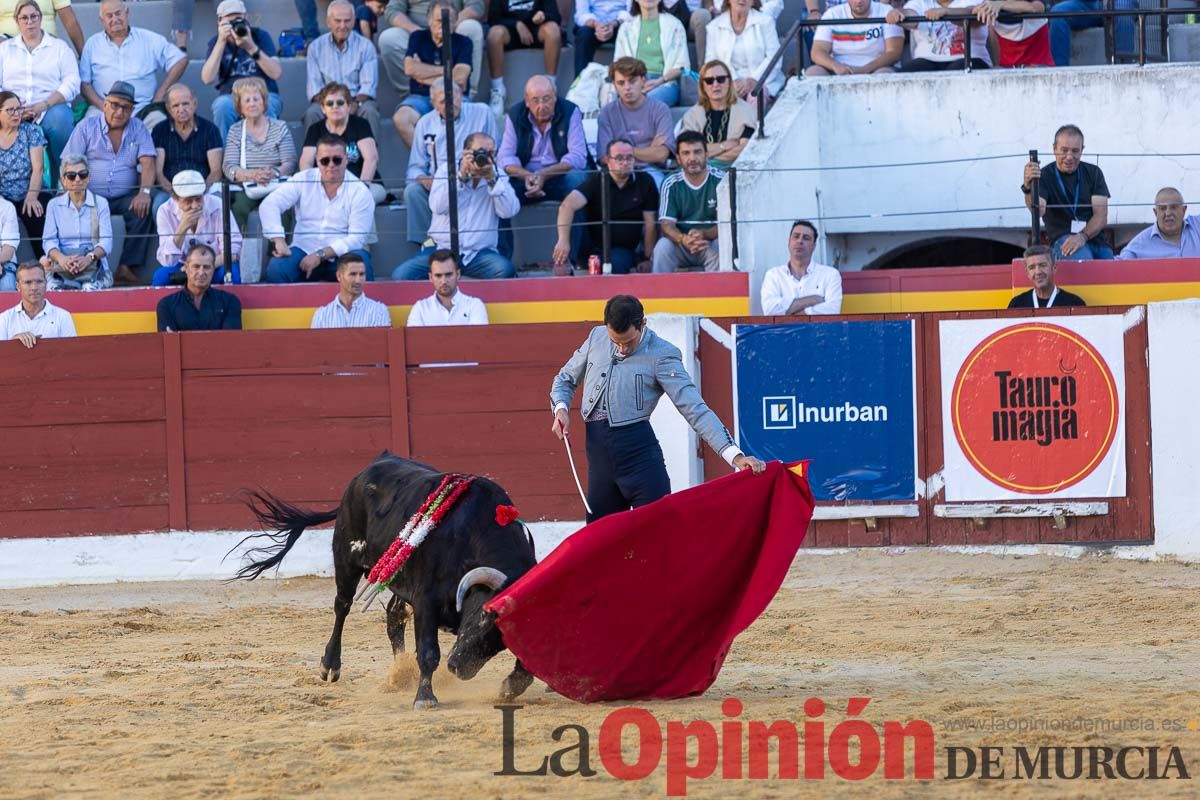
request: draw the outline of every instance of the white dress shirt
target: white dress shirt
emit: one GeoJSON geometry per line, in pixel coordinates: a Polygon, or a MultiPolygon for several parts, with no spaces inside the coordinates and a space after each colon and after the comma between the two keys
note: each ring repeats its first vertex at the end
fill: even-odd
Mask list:
{"type": "Polygon", "coordinates": [[[335,329],[365,327],[391,327],[391,320],[388,308],[384,303],[370,299],[364,294],[353,301],[348,311],[342,303],[339,296],[335,296],[331,302],[317,309],[311,323],[311,329],[335,329]]]}
{"type": "Polygon", "coordinates": [[[348,172],[333,198],[329,198],[322,184],[319,168],[299,171],[266,197],[259,208],[263,236],[268,239],[286,238],[281,214],[294,207],[296,220],[292,245],[309,254],[328,246],[339,256],[352,250],[363,249],[375,238],[374,217],[375,203],[370,191],[360,179],[348,172]]]}
{"type": "Polygon", "coordinates": [[[77,335],[71,314],[65,310],[51,304],[49,300],[45,300],[43,309],[30,320],[21,303],[0,314],[0,340],[8,341],[21,333],[32,333],[41,338],[64,338],[73,337],[77,335]]]}
{"type": "Polygon", "coordinates": [[[817,295],[825,298],[822,302],[804,309],[803,313],[808,315],[841,314],[842,296],[842,282],[840,272],[835,268],[810,262],[803,277],[797,279],[787,264],[770,269],[764,277],[760,292],[762,314],[770,316],[785,315],[793,301],[804,296],[817,295]]]}
{"type": "Polygon", "coordinates": [[[411,327],[418,326],[477,325],[487,325],[489,321],[484,303],[479,299],[465,294],[459,289],[451,300],[451,308],[447,310],[437,297],[436,293],[415,303],[411,310],[406,324],[411,327]]]}
{"type": "Polygon", "coordinates": [[[24,106],[46,100],[55,92],[59,93],[69,105],[80,92],[80,78],[78,65],[73,51],[64,41],[45,33],[41,41],[31,52],[19,36],[4,41],[0,46],[0,88],[16,93],[24,106]]]}

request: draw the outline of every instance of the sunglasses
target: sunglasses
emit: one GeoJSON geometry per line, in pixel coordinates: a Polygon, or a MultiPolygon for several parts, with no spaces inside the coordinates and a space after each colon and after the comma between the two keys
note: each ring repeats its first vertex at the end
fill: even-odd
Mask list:
{"type": "Polygon", "coordinates": [[[340,156],[327,156],[319,159],[318,162],[321,166],[339,166],[344,162],[344,158],[340,156]]]}
{"type": "Polygon", "coordinates": [[[347,101],[343,99],[333,99],[325,101],[324,105],[327,107],[339,107],[347,105],[347,101]]]}
{"type": "Polygon", "coordinates": [[[82,171],[70,171],[64,172],[62,177],[67,180],[86,179],[90,176],[90,172],[86,170],[82,171]]]}
{"type": "Polygon", "coordinates": [[[725,84],[729,79],[729,75],[716,75],[714,76],[707,76],[702,79],[705,84],[710,86],[717,84],[725,84]]]}

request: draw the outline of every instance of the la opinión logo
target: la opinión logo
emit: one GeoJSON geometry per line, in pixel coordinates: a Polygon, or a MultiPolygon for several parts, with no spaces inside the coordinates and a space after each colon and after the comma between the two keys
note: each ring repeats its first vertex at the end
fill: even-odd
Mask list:
{"type": "Polygon", "coordinates": [[[736,698],[727,698],[721,705],[722,720],[717,724],[704,720],[661,722],[653,713],[641,707],[623,707],[610,712],[601,723],[593,750],[593,733],[578,723],[561,724],[549,732],[549,739],[558,746],[552,752],[516,755],[516,714],[523,706],[495,705],[502,715],[503,765],[497,776],[595,777],[594,756],[599,755],[599,765],[613,778],[630,781],[645,780],[665,762],[667,796],[687,796],[688,782],[716,777],[722,780],[761,780],[766,778],[820,780],[830,773],[845,780],[860,781],[878,774],[881,764],[885,780],[934,779],[934,729],[928,721],[885,721],[880,730],[861,716],[871,698],[850,698],[846,707],[847,718],[826,731],[826,703],[811,697],[804,704],[805,719],[800,726],[790,720],[743,720],[744,704],[736,698]],[[622,740],[627,731],[635,735],[635,757],[629,760],[622,751],[622,740]],[[910,769],[905,757],[907,747],[912,754],[910,769]]]}

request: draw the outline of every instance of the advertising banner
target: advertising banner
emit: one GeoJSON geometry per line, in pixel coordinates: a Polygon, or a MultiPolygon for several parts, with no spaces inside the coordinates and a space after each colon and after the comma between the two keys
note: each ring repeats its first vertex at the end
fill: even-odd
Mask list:
{"type": "Polygon", "coordinates": [[[810,485],[817,501],[913,501],[916,496],[916,444],[914,322],[902,320],[817,322],[789,325],[734,325],[734,391],[736,436],[743,451],[766,460],[794,461],[811,458],[810,485]]]}
{"type": "Polygon", "coordinates": [[[1114,497],[1125,495],[1123,320],[1120,315],[1056,317],[1043,321],[1001,319],[940,321],[945,497],[948,502],[1114,497]]]}

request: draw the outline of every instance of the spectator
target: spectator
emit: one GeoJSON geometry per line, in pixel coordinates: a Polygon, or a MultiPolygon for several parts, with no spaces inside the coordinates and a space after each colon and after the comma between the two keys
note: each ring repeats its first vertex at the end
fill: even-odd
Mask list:
{"type": "Polygon", "coordinates": [[[55,176],[61,154],[75,124],[71,104],[80,91],[79,67],[74,53],[67,44],[42,30],[42,13],[36,0],[17,0],[14,12],[21,34],[0,43],[0,89],[14,93],[21,102],[21,121],[39,124],[49,146],[50,168],[55,176]]]}
{"type": "Polygon", "coordinates": [[[24,227],[35,257],[40,258],[44,252],[41,241],[44,223],[44,207],[53,195],[44,190],[43,180],[45,137],[38,125],[21,121],[21,104],[16,95],[8,91],[0,91],[0,194],[14,205],[16,213],[24,227]]]}
{"type": "Polygon", "coordinates": [[[103,30],[87,38],[80,60],[81,93],[90,105],[88,115],[100,115],[112,86],[120,81],[133,87],[135,113],[150,128],[166,115],[160,108],[147,107],[156,104],[161,107],[166,91],[182,77],[187,65],[187,56],[158,33],[129,26],[129,11],[124,0],[101,0],[98,8],[103,30]],[[166,74],[160,84],[157,75],[159,69],[166,74]]]}
{"type": "Polygon", "coordinates": [[[378,33],[378,18],[383,15],[385,3],[381,0],[365,0],[355,11],[355,23],[359,32],[363,37],[373,41],[378,33]]]}
{"type": "Polygon", "coordinates": [[[1060,289],[1055,285],[1056,259],[1053,248],[1043,245],[1034,245],[1024,251],[1024,256],[1026,271],[1033,288],[1012,298],[1007,307],[1010,309],[1019,308],[1083,307],[1087,304],[1077,295],[1060,289]]]}
{"type": "Polygon", "coordinates": [[[181,289],[160,299],[157,305],[157,327],[159,332],[203,331],[216,330],[238,330],[242,329],[241,304],[237,296],[211,287],[215,265],[215,252],[205,244],[196,244],[188,253],[184,266],[186,285],[181,289]]]}
{"type": "Polygon", "coordinates": [[[878,23],[854,24],[853,19],[884,18],[893,9],[890,5],[872,0],[849,0],[847,2],[829,9],[823,20],[846,20],[846,25],[817,27],[811,52],[813,64],[805,72],[811,76],[892,73],[901,58],[904,45],[904,31],[897,25],[878,23]]]}
{"type": "Polygon", "coordinates": [[[181,172],[194,171],[203,176],[206,190],[221,181],[224,138],[213,123],[196,115],[197,104],[195,96],[187,85],[181,83],[171,87],[165,97],[169,117],[154,127],[151,136],[156,152],[156,168],[159,189],[155,192],[152,211],[155,215],[171,195],[173,178],[181,172]]]}
{"type": "MultiPolygon", "coordinates": [[[[515,277],[514,264],[497,251],[499,218],[511,218],[519,212],[520,204],[507,176],[497,172],[495,161],[495,140],[487,134],[475,133],[466,139],[456,175],[457,187],[460,262],[465,273],[475,278],[502,278],[515,277]]],[[[447,249],[450,241],[449,210],[449,176],[447,165],[443,162],[435,175],[430,193],[430,204],[433,214],[429,234],[438,249],[447,249]]],[[[427,248],[395,268],[392,278],[398,280],[419,280],[428,275],[430,266],[429,258],[435,248],[427,248]]]]}
{"type": "MultiPolygon", "coordinates": [[[[914,31],[912,39],[912,60],[903,66],[905,72],[947,71],[964,70],[965,46],[963,23],[958,21],[942,21],[948,12],[957,12],[960,16],[975,10],[975,0],[909,0],[902,9],[894,9],[886,15],[889,24],[901,24],[914,31]]],[[[975,24],[971,28],[971,64],[973,69],[988,69],[992,63],[987,47],[988,26],[975,24]]]]}
{"type": "MultiPolygon", "coordinates": [[[[455,13],[452,6],[442,0],[431,6],[430,28],[414,31],[408,41],[408,50],[404,60],[404,70],[409,79],[409,93],[393,114],[393,124],[408,147],[412,147],[415,126],[420,117],[431,111],[430,86],[436,82],[444,82],[442,55],[443,34],[440,11],[443,7],[450,10],[451,26],[455,24],[455,13]]],[[[463,35],[455,33],[451,35],[452,80],[466,92],[471,68],[471,41],[463,35]]]]}
{"type": "MultiPolygon", "coordinates": [[[[1071,51],[1071,30],[1093,27],[1101,27],[1104,23],[1101,17],[1076,17],[1074,18],[1057,18],[1050,21],[1049,30],[1050,46],[1056,66],[1069,66],[1071,51]]],[[[1051,11],[1058,12],[1098,11],[1107,8],[1113,10],[1132,10],[1138,8],[1137,0],[1114,0],[1110,3],[1106,3],[1102,0],[1062,0],[1052,5],[1051,11]]],[[[1115,55],[1129,55],[1135,53],[1135,19],[1132,15],[1114,18],[1115,55]]]]}
{"type": "MultiPolygon", "coordinates": [[[[176,46],[186,54],[191,33],[195,0],[172,0],[173,17],[172,22],[172,33],[176,46]]],[[[301,21],[303,40],[306,46],[319,36],[317,20],[316,0],[294,0],[294,4],[301,21]]]]}
{"type": "Polygon", "coordinates": [[[724,170],[732,165],[756,129],[756,110],[737,95],[733,88],[732,73],[723,61],[709,61],[700,69],[699,102],[685,114],[680,123],[680,131],[695,131],[702,134],[706,143],[709,165],[724,170]]]}
{"type": "Polygon", "coordinates": [[[599,45],[614,40],[620,25],[630,19],[625,0],[576,0],[574,15],[573,44],[575,51],[575,75],[580,74],[593,60],[599,45]]]}
{"type": "Polygon", "coordinates": [[[547,199],[561,200],[587,178],[583,171],[588,165],[588,154],[581,113],[575,105],[564,98],[557,97],[554,85],[545,75],[534,75],[526,82],[523,102],[515,104],[509,111],[504,121],[504,133],[496,164],[509,175],[515,192],[523,204],[547,199]]]}
{"type": "Polygon", "coordinates": [[[1029,19],[1013,16],[1017,14],[1045,12],[1045,4],[1038,0],[985,0],[975,7],[975,14],[981,23],[991,26],[996,35],[999,67],[1055,66],[1050,47],[1048,21],[1044,19],[1029,19]],[[1000,19],[1001,14],[1005,15],[1005,20],[1000,19]]]}
{"type": "Polygon", "coordinates": [[[72,316],[69,312],[50,303],[45,297],[47,283],[45,270],[38,261],[29,261],[21,264],[17,269],[17,289],[22,299],[16,306],[0,314],[0,340],[6,341],[13,340],[19,341],[27,348],[33,348],[39,339],[52,338],[72,338],[77,335],[72,316]]]}
{"type": "Polygon", "coordinates": [[[312,329],[336,329],[360,327],[391,327],[390,314],[387,305],[364,296],[364,284],[367,279],[366,264],[357,252],[347,252],[336,260],[336,278],[339,285],[339,291],[332,301],[316,310],[311,323],[312,329]]]}
{"type": "Polygon", "coordinates": [[[678,141],[678,158],[683,172],[672,174],[662,185],[659,218],[662,236],[653,249],[653,272],[674,272],[683,267],[701,266],[708,272],[719,270],[719,254],[717,216],[717,187],[724,175],[708,167],[704,138],[701,134],[691,131],[680,134],[678,141]]]}
{"type": "Polygon", "coordinates": [[[336,258],[350,252],[358,254],[366,265],[367,279],[372,280],[371,259],[365,248],[374,235],[374,202],[366,185],[353,175],[346,176],[348,162],[346,143],[338,137],[325,135],[318,140],[316,148],[316,168],[301,171],[271,194],[260,206],[263,235],[274,243],[274,256],[268,265],[267,279],[271,284],[336,279],[336,258]],[[291,247],[285,240],[282,213],[294,208],[296,223],[291,247]]]}
{"type": "Polygon", "coordinates": [[[1031,180],[1039,178],[1039,213],[1043,217],[1045,233],[1054,247],[1056,259],[1083,260],[1108,260],[1114,257],[1112,249],[1101,236],[1107,223],[1109,191],[1100,167],[1080,161],[1085,139],[1082,132],[1076,125],[1063,125],[1054,136],[1054,163],[1042,168],[1035,162],[1026,163],[1022,187],[1026,206],[1032,209],[1031,180]]]}
{"type": "MultiPolygon", "coordinates": [[[[383,64],[389,79],[398,92],[404,93],[410,87],[407,57],[413,55],[410,38],[418,31],[433,28],[433,19],[440,19],[440,8],[447,7],[452,13],[451,27],[454,32],[467,38],[472,43],[463,63],[470,63],[470,97],[475,95],[482,63],[484,44],[483,23],[486,17],[484,0],[389,0],[384,10],[385,30],[379,34],[379,47],[383,64]]],[[[458,50],[460,45],[454,44],[454,63],[459,64],[458,50]]],[[[462,83],[466,90],[468,78],[464,77],[462,83]]],[[[424,64],[434,63],[422,57],[424,64]]],[[[422,51],[427,48],[427,44],[421,44],[422,51]]],[[[439,47],[441,39],[440,33],[438,37],[439,47]]]]}
{"type": "MultiPolygon", "coordinates": [[[[707,25],[707,43],[704,57],[705,61],[719,60],[730,66],[734,79],[734,89],[739,97],[750,101],[756,83],[780,47],[774,19],[760,10],[760,0],[732,0],[726,10],[707,25]]],[[[779,95],[784,85],[784,76],[778,63],[767,78],[764,86],[768,100],[779,95]]]]}
{"type": "Polygon", "coordinates": [[[764,276],[760,291],[762,314],[770,316],[829,315],[841,313],[843,292],[840,273],[836,268],[813,262],[812,257],[818,237],[816,226],[807,220],[799,220],[793,223],[788,240],[789,261],[783,265],[769,269],[764,276]]]}
{"type": "Polygon", "coordinates": [[[327,11],[327,22],[329,32],[317,38],[307,49],[307,95],[312,102],[304,114],[303,121],[306,128],[324,119],[319,99],[321,90],[332,81],[347,86],[352,96],[351,113],[367,121],[375,137],[379,137],[379,113],[376,101],[379,74],[378,59],[374,45],[354,30],[354,6],[347,0],[332,0],[327,11]]]}
{"type": "Polygon", "coordinates": [[[675,0],[673,5],[665,0],[663,1],[664,10],[675,17],[683,24],[689,39],[695,42],[695,49],[698,58],[703,58],[706,48],[706,26],[718,13],[712,0],[675,0]]]}
{"type": "Polygon", "coordinates": [[[634,0],[631,4],[631,18],[617,33],[614,58],[633,57],[644,62],[647,70],[645,89],[648,96],[670,107],[678,104],[680,96],[679,77],[691,68],[686,31],[682,23],[673,15],[660,13],[662,0],[634,0]]]}
{"type": "Polygon", "coordinates": [[[142,121],[133,117],[135,89],[129,84],[120,80],[112,85],[104,102],[102,115],[85,118],[74,130],[64,150],[64,163],[69,155],[86,157],[96,184],[91,190],[107,200],[109,210],[124,217],[125,232],[121,263],[114,275],[116,281],[131,284],[142,283],[132,270],[147,263],[147,250],[152,233],[151,197],[155,183],[156,153],[151,136],[142,121]],[[114,148],[117,139],[121,143],[114,148]]]}
{"type": "Polygon", "coordinates": [[[211,107],[212,117],[223,141],[238,117],[232,95],[233,84],[240,78],[255,77],[263,79],[268,91],[267,116],[278,119],[283,108],[277,81],[282,76],[282,64],[276,56],[276,50],[270,34],[261,28],[250,26],[245,17],[246,8],[242,0],[223,0],[217,7],[217,34],[208,43],[206,59],[201,68],[200,77],[203,84],[215,86],[218,94],[211,107]]]}
{"type": "Polygon", "coordinates": [[[325,118],[307,129],[299,162],[300,170],[309,169],[315,166],[317,141],[323,136],[330,135],[340,138],[346,143],[350,171],[367,185],[376,204],[384,203],[387,193],[377,174],[379,154],[375,137],[369,124],[362,118],[349,113],[353,102],[350,91],[344,84],[330,83],[323,88],[317,96],[325,118]]]}
{"type": "MultiPolygon", "coordinates": [[[[774,21],[778,22],[785,8],[784,0],[762,0],[761,6],[760,10],[774,21]]],[[[729,5],[728,0],[723,0],[718,6],[718,12],[723,12],[728,11],[729,5]]],[[[831,2],[826,1],[826,12],[831,8],[848,0],[834,0],[831,2]]]]}
{"type": "Polygon", "coordinates": [[[601,189],[601,180],[609,182],[607,191],[610,240],[609,258],[613,274],[629,274],[637,264],[637,250],[640,243],[645,260],[654,253],[656,237],[656,212],[659,201],[659,194],[652,178],[644,172],[634,172],[635,148],[629,140],[620,137],[609,140],[605,153],[606,172],[592,174],[565,198],[559,209],[557,221],[558,239],[552,255],[555,265],[563,265],[577,258],[579,263],[591,255],[602,256],[604,212],[601,205],[605,194],[601,189]],[[585,211],[586,229],[577,228],[573,231],[571,225],[581,211],[585,211]],[[576,230],[581,233],[578,243],[574,242],[576,230]]]}
{"type": "MultiPolygon", "coordinates": [[[[76,54],[81,53],[84,46],[84,36],[70,0],[37,0],[37,5],[41,14],[40,28],[51,36],[70,41],[76,54]],[[56,16],[61,22],[66,35],[60,37],[56,22],[56,16]]],[[[0,37],[18,37],[21,33],[20,26],[17,20],[17,7],[19,0],[0,0],[0,37]]]]}
{"type": "Polygon", "coordinates": [[[0,291],[13,291],[16,287],[16,250],[20,242],[20,232],[16,210],[12,203],[5,200],[0,200],[0,291]]]}
{"type": "Polygon", "coordinates": [[[504,52],[509,49],[542,47],[545,73],[553,88],[557,90],[556,77],[563,40],[559,10],[555,0],[490,0],[488,7],[488,22],[487,47],[491,78],[490,106],[494,115],[499,118],[506,114],[507,106],[503,74],[504,52]]]}
{"type": "Polygon", "coordinates": [[[1200,258],[1200,215],[1187,216],[1187,207],[1179,190],[1171,187],[1165,187],[1156,193],[1154,211],[1156,222],[1139,233],[1126,245],[1117,258],[1122,259],[1200,258]]]}
{"type": "MultiPolygon", "coordinates": [[[[224,261],[224,216],[220,199],[207,191],[205,178],[198,171],[186,170],[178,173],[173,177],[171,198],[157,212],[158,247],[157,256],[159,267],[153,275],[152,284],[156,286],[167,286],[173,275],[182,270],[187,253],[198,244],[204,244],[213,250],[216,255],[215,281],[222,284],[225,278],[224,261]]],[[[242,236],[235,220],[231,219],[230,238],[231,282],[240,285],[239,257],[242,245],[242,236]]]]}
{"type": "Polygon", "coordinates": [[[434,288],[434,294],[415,303],[411,309],[406,323],[407,327],[464,325],[487,325],[489,321],[484,303],[479,299],[468,295],[457,288],[461,273],[455,254],[450,249],[441,249],[430,254],[428,276],[434,288]]]}
{"type": "Polygon", "coordinates": [[[295,144],[285,122],[265,117],[269,95],[265,82],[257,78],[245,78],[237,80],[232,88],[236,112],[243,118],[233,125],[226,140],[223,159],[224,174],[234,183],[231,207],[240,228],[245,230],[250,213],[258,207],[264,197],[277,186],[280,179],[291,175],[296,171],[297,159],[295,144]]]}
{"type": "MultiPolygon", "coordinates": [[[[430,87],[434,110],[423,116],[415,128],[414,140],[418,145],[411,150],[404,193],[407,216],[407,236],[409,241],[421,245],[427,240],[432,215],[429,198],[434,176],[447,159],[445,135],[445,100],[444,83],[437,82],[430,87]]],[[[452,84],[455,115],[454,132],[456,158],[463,153],[465,139],[475,133],[484,133],[494,140],[497,138],[496,119],[487,106],[480,103],[463,102],[462,91],[458,84],[452,84]]]]}
{"type": "Polygon", "coordinates": [[[113,278],[107,256],[112,250],[112,230],[109,204],[104,198],[89,190],[90,173],[87,157],[67,153],[62,159],[60,176],[65,192],[53,198],[46,206],[46,220],[43,241],[46,253],[40,261],[45,269],[48,289],[102,289],[112,286],[113,278]]]}
{"type": "Polygon", "coordinates": [[[609,69],[609,74],[617,94],[617,99],[603,107],[598,117],[597,152],[606,152],[608,141],[615,137],[625,138],[634,143],[638,169],[646,170],[659,186],[663,182],[665,166],[675,147],[674,125],[670,109],[664,104],[645,95],[646,66],[639,60],[626,57],[613,62],[609,69]]]}

